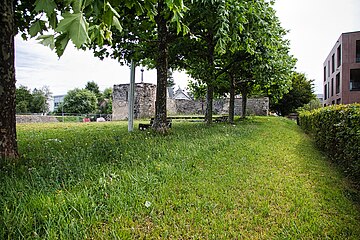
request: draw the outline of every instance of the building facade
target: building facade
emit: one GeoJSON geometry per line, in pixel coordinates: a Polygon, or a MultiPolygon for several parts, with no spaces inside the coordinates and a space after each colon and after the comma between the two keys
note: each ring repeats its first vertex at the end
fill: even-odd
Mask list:
{"type": "Polygon", "coordinates": [[[337,41],[333,48],[326,59],[323,65],[324,83],[324,106],[339,104],[343,104],[360,103],[360,31],[356,32],[343,33],[337,41]]]}
{"type": "Polygon", "coordinates": [[[64,102],[64,99],[65,95],[55,95],[57,96],[53,96],[53,109],[51,110],[56,111],[57,111],[58,108],[60,104],[64,102]]]}

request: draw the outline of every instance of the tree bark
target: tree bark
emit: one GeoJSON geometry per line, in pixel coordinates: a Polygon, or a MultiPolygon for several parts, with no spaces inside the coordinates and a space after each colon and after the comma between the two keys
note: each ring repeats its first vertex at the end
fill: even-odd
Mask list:
{"type": "Polygon", "coordinates": [[[234,116],[235,98],[235,82],[234,77],[230,74],[229,73],[230,81],[230,93],[229,110],[229,114],[228,119],[229,123],[234,123],[234,116]]]}
{"type": "Polygon", "coordinates": [[[166,101],[166,95],[168,64],[168,37],[169,33],[168,31],[167,22],[163,14],[165,4],[163,0],[158,0],[158,4],[157,8],[158,14],[155,19],[156,21],[158,32],[158,54],[156,63],[157,75],[157,89],[156,94],[155,113],[155,117],[154,122],[152,127],[159,132],[166,132],[168,127],[167,124],[166,101]]]}
{"type": "Polygon", "coordinates": [[[206,105],[206,109],[205,120],[207,124],[211,124],[212,122],[213,103],[213,98],[214,88],[211,83],[210,85],[208,82],[207,86],[206,105]]]}
{"type": "Polygon", "coordinates": [[[213,35],[209,33],[208,42],[208,53],[209,73],[207,85],[206,106],[205,120],[207,124],[212,124],[213,108],[213,106],[214,84],[216,79],[214,72],[215,74],[214,54],[215,49],[215,45],[213,43],[213,35]]]}
{"type": "Polygon", "coordinates": [[[18,152],[16,136],[16,112],[15,97],[16,87],[14,59],[14,40],[15,30],[14,19],[13,0],[4,0],[0,6],[0,80],[0,154],[0,158],[18,158],[18,152]]]}
{"type": "Polygon", "coordinates": [[[244,86],[241,91],[242,99],[242,113],[241,118],[246,118],[246,114],[247,102],[247,97],[248,91],[247,93],[247,88],[248,87],[244,86]]]}

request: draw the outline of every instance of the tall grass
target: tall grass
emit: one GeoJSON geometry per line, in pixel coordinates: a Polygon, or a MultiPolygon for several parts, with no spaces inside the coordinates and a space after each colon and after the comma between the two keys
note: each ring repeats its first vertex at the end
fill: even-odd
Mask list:
{"type": "Polygon", "coordinates": [[[210,127],[200,123],[174,123],[171,132],[165,136],[139,131],[128,133],[124,122],[102,123],[81,123],[31,124],[18,126],[18,140],[22,157],[18,163],[2,162],[0,175],[0,239],[36,238],[47,239],[124,239],[135,238],[254,239],[360,239],[360,211],[355,202],[359,200],[359,194],[326,160],[325,156],[313,147],[313,142],[292,122],[283,118],[258,117],[232,125],[216,124],[210,127]]]}

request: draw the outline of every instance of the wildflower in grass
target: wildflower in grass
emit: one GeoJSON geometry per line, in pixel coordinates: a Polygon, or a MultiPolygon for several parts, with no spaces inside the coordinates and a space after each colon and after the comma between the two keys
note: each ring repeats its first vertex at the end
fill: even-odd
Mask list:
{"type": "Polygon", "coordinates": [[[145,201],[145,207],[148,208],[152,205],[152,203],[148,201],[145,201]]]}

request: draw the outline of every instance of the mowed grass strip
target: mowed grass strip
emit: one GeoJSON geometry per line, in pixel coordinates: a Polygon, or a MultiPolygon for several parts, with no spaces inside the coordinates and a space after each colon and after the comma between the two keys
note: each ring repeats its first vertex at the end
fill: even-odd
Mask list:
{"type": "Polygon", "coordinates": [[[256,117],[233,125],[225,124],[215,124],[209,127],[201,123],[174,123],[171,132],[165,136],[155,134],[150,131],[127,133],[127,125],[123,122],[101,123],[71,123],[18,125],[18,141],[22,159],[17,163],[3,162],[0,174],[0,239],[36,238],[47,239],[122,239],[138,238],[177,239],[360,239],[360,217],[359,206],[355,203],[359,195],[329,162],[324,155],[315,149],[312,140],[300,130],[294,122],[282,118],[256,117]]]}

